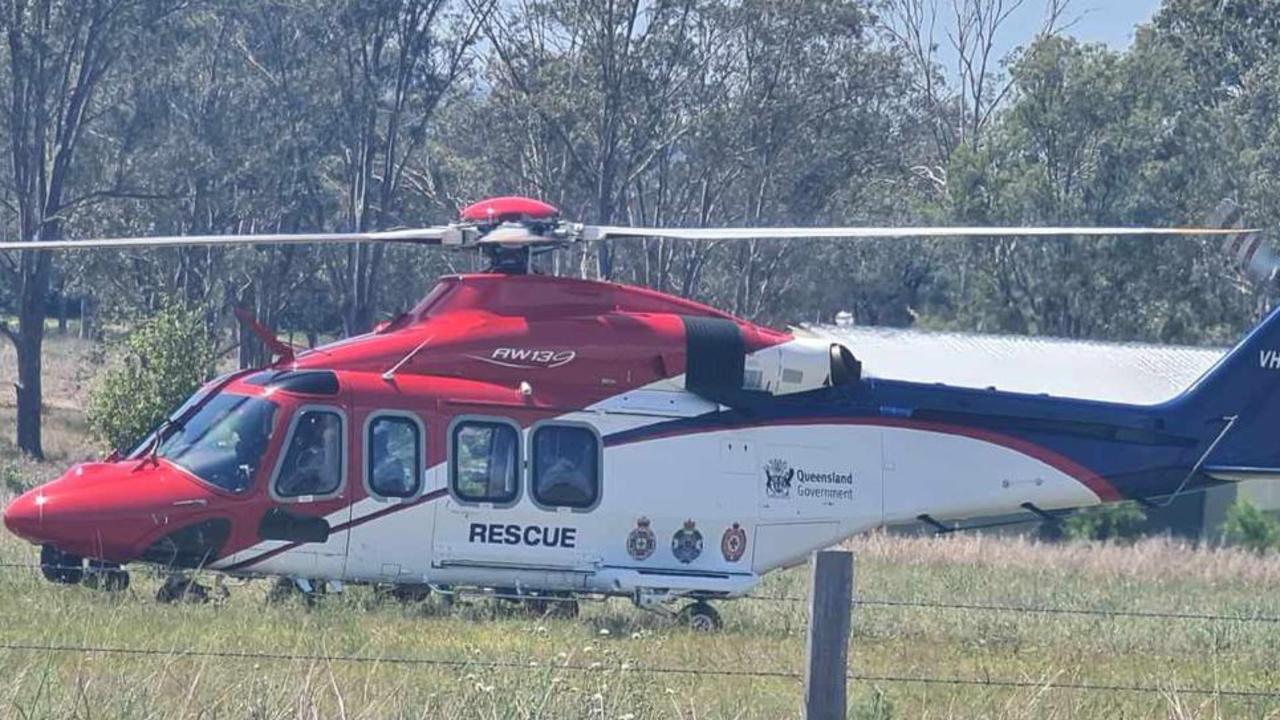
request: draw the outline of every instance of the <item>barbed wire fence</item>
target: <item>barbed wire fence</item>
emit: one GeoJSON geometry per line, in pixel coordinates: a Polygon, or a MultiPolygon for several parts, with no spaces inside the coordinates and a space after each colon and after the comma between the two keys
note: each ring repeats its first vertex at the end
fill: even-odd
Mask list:
{"type": "MultiPolygon", "coordinates": [[[[538,669],[569,673],[610,672],[624,674],[762,679],[801,683],[805,676],[802,671],[741,669],[650,665],[636,661],[582,663],[423,656],[268,652],[248,650],[212,650],[108,645],[0,641],[0,651],[28,653],[98,655],[176,659],[210,659],[250,662],[266,661],[407,666],[430,666],[461,669],[538,669]]],[[[850,682],[1019,690],[1050,690],[1092,693],[1169,694],[1249,700],[1280,700],[1280,690],[1257,690],[1227,687],[1185,687],[1174,684],[1163,686],[1137,683],[1127,684],[999,678],[949,677],[848,672],[843,676],[850,682]]],[[[959,602],[927,599],[854,596],[850,609],[883,608],[1009,613],[1031,615],[1153,619],[1171,621],[1200,621],[1241,623],[1280,623],[1280,617],[1265,615],[1197,613],[1193,612],[959,602]]],[[[754,594],[739,598],[747,601],[796,605],[810,602],[808,597],[782,594],[776,595],[754,594]]],[[[0,573],[26,572],[35,573],[44,569],[40,563],[0,562],[0,573]]]]}
{"type": "MultiPolygon", "coordinates": [[[[1021,614],[1082,616],[1109,618],[1133,618],[1240,623],[1280,624],[1280,616],[1261,614],[1224,614],[1154,610],[1131,610],[1107,608],[1047,606],[1048,605],[975,603],[913,598],[899,598],[858,595],[853,602],[853,608],[870,607],[931,609],[943,610],[976,611],[1021,614]]],[[[808,602],[807,596],[751,594],[737,599],[746,601],[803,604],[808,602]]],[[[0,572],[16,571],[37,572],[43,568],[39,563],[0,562],[0,572]]],[[[51,569],[83,569],[79,567],[65,567],[55,566],[51,569]]]]}
{"type": "MultiPolygon", "coordinates": [[[[155,657],[171,660],[192,659],[210,659],[255,662],[267,661],[451,667],[459,669],[540,669],[579,673],[615,672],[620,673],[789,680],[799,682],[804,674],[797,671],[778,671],[652,666],[629,662],[615,664],[523,661],[387,655],[320,654],[243,651],[229,651],[117,646],[0,642],[0,651],[155,657]]],[[[1265,699],[1280,699],[1280,691],[1260,691],[1223,688],[1209,688],[1131,684],[1094,684],[1090,683],[1020,680],[849,673],[846,677],[849,681],[1019,689],[1048,689],[1093,692],[1146,694],[1172,692],[1188,695],[1265,699]]]]}

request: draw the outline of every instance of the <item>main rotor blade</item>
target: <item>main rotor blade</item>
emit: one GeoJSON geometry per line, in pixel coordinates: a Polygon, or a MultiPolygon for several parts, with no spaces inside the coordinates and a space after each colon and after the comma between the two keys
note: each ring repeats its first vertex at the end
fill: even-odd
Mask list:
{"type": "Polygon", "coordinates": [[[454,228],[443,226],[426,228],[358,233],[245,234],[241,235],[196,235],[71,240],[0,242],[0,250],[61,250],[182,247],[193,246],[221,246],[366,242],[400,242],[439,245],[454,228]]]}
{"type": "Polygon", "coordinates": [[[1205,228],[1091,227],[842,227],[706,228],[648,228],[613,226],[583,226],[583,239],[636,238],[663,238],[712,241],[717,240],[788,239],[896,239],[921,238],[1012,237],[1056,237],[1077,236],[1100,237],[1123,236],[1198,236],[1238,234],[1242,232],[1258,232],[1238,229],[1205,228]]]}

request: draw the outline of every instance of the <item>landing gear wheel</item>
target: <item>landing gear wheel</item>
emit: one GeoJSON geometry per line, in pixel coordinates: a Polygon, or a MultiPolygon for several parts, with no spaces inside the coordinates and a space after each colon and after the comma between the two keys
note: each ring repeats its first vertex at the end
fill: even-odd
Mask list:
{"type": "Polygon", "coordinates": [[[578,601],[569,597],[550,596],[545,598],[530,599],[525,602],[529,612],[538,617],[548,617],[566,619],[573,619],[578,617],[580,609],[578,601]]]}
{"type": "Polygon", "coordinates": [[[48,544],[41,547],[40,562],[42,575],[51,582],[71,585],[80,583],[84,577],[83,560],[80,556],[65,553],[48,544]]]}
{"type": "Polygon", "coordinates": [[[268,604],[277,604],[285,602],[297,593],[297,588],[291,579],[286,577],[278,577],[273,580],[271,586],[266,595],[266,600],[268,604]]]}
{"type": "Polygon", "coordinates": [[[568,599],[552,602],[550,615],[553,617],[567,619],[574,619],[578,617],[580,609],[578,600],[568,599]]]}
{"type": "Polygon", "coordinates": [[[267,594],[267,604],[277,604],[286,602],[291,598],[299,598],[307,608],[313,607],[321,596],[325,594],[325,587],[322,581],[316,581],[286,577],[277,577],[267,594]]]}
{"type": "Polygon", "coordinates": [[[157,601],[168,604],[182,601],[194,603],[204,603],[209,601],[208,589],[197,583],[194,579],[178,575],[168,577],[155,596],[157,601]]]}
{"type": "Polygon", "coordinates": [[[681,623],[694,632],[713,632],[718,630],[723,626],[719,613],[709,604],[703,601],[697,601],[683,608],[679,613],[678,618],[681,623]]]}
{"type": "Polygon", "coordinates": [[[425,601],[431,595],[431,586],[424,584],[399,584],[392,587],[389,594],[398,601],[405,604],[411,604],[425,601]]]}
{"type": "Polygon", "coordinates": [[[125,590],[129,587],[130,581],[129,573],[121,568],[118,564],[92,560],[88,564],[88,569],[84,576],[83,582],[88,587],[109,592],[120,592],[125,590]]]}

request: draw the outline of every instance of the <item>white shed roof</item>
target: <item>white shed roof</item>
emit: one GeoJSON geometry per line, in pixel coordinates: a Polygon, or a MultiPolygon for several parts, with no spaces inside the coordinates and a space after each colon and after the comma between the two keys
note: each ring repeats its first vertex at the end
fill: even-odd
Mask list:
{"type": "Polygon", "coordinates": [[[994,386],[1001,390],[1140,404],[1154,403],[1169,399],[1191,384],[1225,353],[1224,349],[1128,343],[1109,343],[1022,336],[970,334],[859,326],[805,325],[799,330],[845,344],[863,364],[865,373],[874,377],[982,388],[994,386]]]}

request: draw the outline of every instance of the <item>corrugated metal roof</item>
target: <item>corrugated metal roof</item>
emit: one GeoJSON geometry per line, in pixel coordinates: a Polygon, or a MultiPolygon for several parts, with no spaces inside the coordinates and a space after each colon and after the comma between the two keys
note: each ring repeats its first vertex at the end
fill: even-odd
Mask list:
{"type": "Polygon", "coordinates": [[[1172,397],[1191,384],[1225,353],[1225,349],[1129,343],[1109,343],[1023,336],[970,334],[859,326],[804,325],[800,330],[847,345],[863,363],[866,374],[876,377],[982,388],[994,386],[1002,390],[1141,404],[1160,402],[1172,397]]]}

